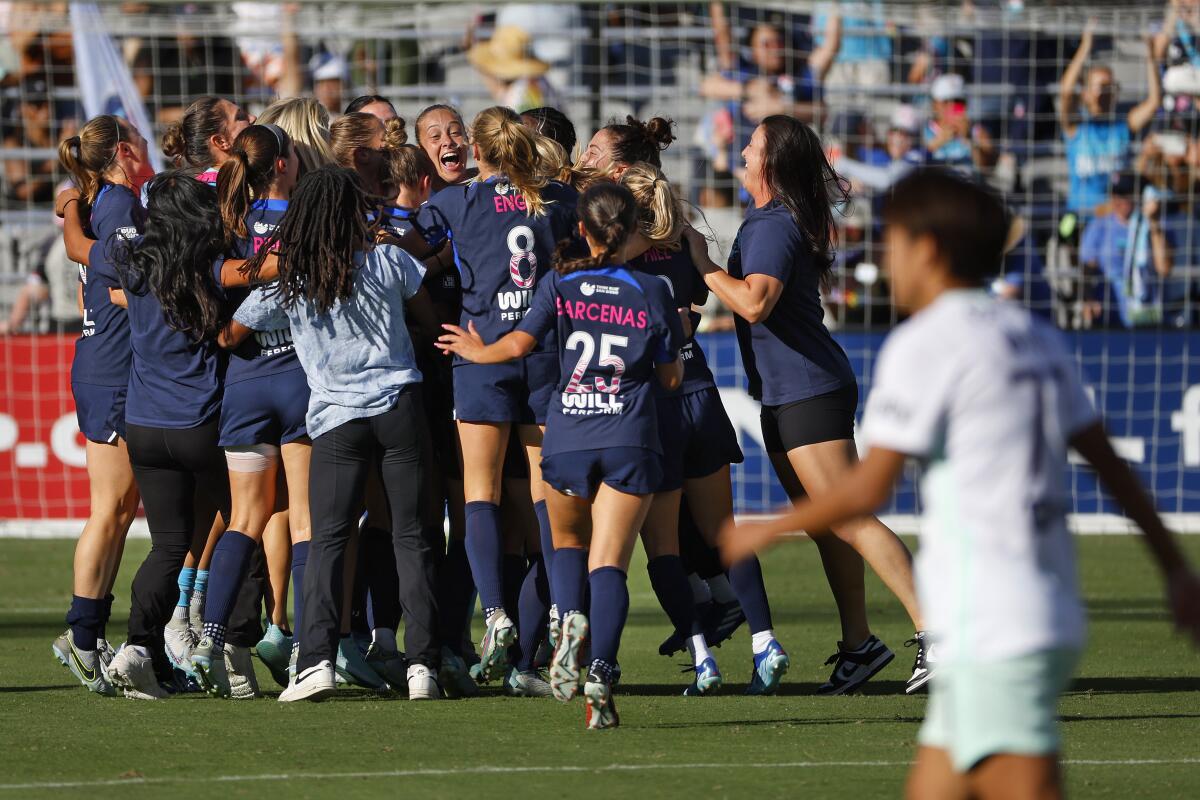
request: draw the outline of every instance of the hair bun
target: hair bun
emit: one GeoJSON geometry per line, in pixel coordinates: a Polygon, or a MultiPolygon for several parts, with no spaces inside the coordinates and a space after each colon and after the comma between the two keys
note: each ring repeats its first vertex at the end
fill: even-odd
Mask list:
{"type": "Polygon", "coordinates": [[[162,140],[162,148],[164,155],[178,163],[178,160],[184,157],[186,150],[186,144],[182,125],[178,122],[170,124],[164,132],[162,140]]]}
{"type": "Polygon", "coordinates": [[[677,138],[673,132],[674,122],[669,119],[661,117],[653,117],[643,125],[647,138],[657,146],[659,150],[664,150],[677,138]]]}
{"type": "Polygon", "coordinates": [[[397,116],[389,120],[384,123],[385,131],[385,142],[386,146],[394,149],[408,143],[408,136],[406,128],[406,121],[401,117],[397,116]]]}

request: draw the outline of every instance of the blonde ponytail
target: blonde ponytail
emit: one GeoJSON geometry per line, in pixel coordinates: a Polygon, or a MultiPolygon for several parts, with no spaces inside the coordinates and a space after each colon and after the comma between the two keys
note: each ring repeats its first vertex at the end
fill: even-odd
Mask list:
{"type": "Polygon", "coordinates": [[[658,247],[677,251],[680,246],[680,235],[687,216],[682,201],[661,170],[648,162],[639,162],[629,166],[621,176],[620,183],[630,190],[638,205],[638,231],[658,247]]]}
{"type": "Polygon", "coordinates": [[[539,166],[539,152],[535,134],[524,125],[514,110],[496,105],[477,114],[473,123],[471,137],[478,150],[480,160],[507,179],[525,198],[528,216],[541,216],[545,214],[547,202],[541,197],[541,191],[550,181],[539,166]]]}

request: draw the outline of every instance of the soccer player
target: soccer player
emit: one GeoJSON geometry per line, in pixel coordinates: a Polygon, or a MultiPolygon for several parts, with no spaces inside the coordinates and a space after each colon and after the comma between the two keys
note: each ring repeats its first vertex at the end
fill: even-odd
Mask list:
{"type": "Polygon", "coordinates": [[[296,673],[279,701],[320,700],[336,690],[334,667],[341,631],[345,550],[358,521],[368,473],[379,463],[389,506],[401,604],[405,617],[405,652],[408,659],[407,683],[410,700],[438,698],[436,678],[439,657],[431,548],[423,533],[421,509],[428,445],[413,346],[406,327],[405,303],[426,329],[436,333],[437,322],[421,282],[423,271],[418,261],[394,245],[373,246],[374,232],[368,221],[369,201],[355,172],[339,167],[324,167],[305,174],[292,194],[287,215],[249,264],[251,272],[269,260],[268,251],[278,249],[279,286],[274,290],[253,292],[233,318],[255,331],[288,326],[311,391],[305,425],[312,440],[311,485],[323,490],[311,493],[312,537],[302,590],[304,599],[296,673]]]}
{"type": "MultiPolygon", "coordinates": [[[[91,494],[89,516],[76,546],[72,602],[66,620],[69,627],[51,646],[57,658],[92,692],[115,695],[102,670],[114,655],[104,636],[113,601],[111,591],[119,566],[126,535],[140,501],[127,451],[124,412],[130,365],[129,322],[125,311],[111,302],[108,290],[119,285],[80,267],[84,324],[71,367],[71,386],[80,430],[86,439],[85,450],[91,494]]],[[[145,215],[140,199],[141,186],[153,175],[145,139],[128,122],[107,114],[90,120],[77,135],[64,140],[59,146],[59,159],[74,181],[75,190],[59,198],[60,211],[68,204],[78,203],[73,213],[86,219],[94,237],[110,248],[141,233],[145,215]]]]}
{"type": "Polygon", "coordinates": [[[460,112],[452,106],[436,103],[422,110],[415,121],[417,143],[426,153],[438,169],[432,189],[436,193],[449,186],[461,184],[469,180],[477,174],[477,170],[468,166],[469,145],[466,126],[460,112]]]}
{"type": "Polygon", "coordinates": [[[637,205],[627,188],[604,182],[587,190],[579,200],[579,231],[590,251],[586,257],[556,261],[555,270],[538,288],[532,307],[516,330],[487,345],[472,320],[465,329],[449,324],[439,346],[473,363],[492,364],[518,360],[554,332],[560,341],[561,379],[555,390],[547,422],[541,468],[554,535],[556,597],[564,614],[562,635],[551,665],[551,682],[556,698],[568,702],[579,690],[581,648],[590,631],[591,661],[583,691],[587,701],[587,728],[602,729],[620,725],[611,687],[620,639],[628,612],[627,570],[632,550],[663,472],[652,381],[677,389],[684,373],[678,354],[684,337],[678,313],[664,281],[626,269],[619,256],[637,228],[637,205]],[[584,583],[590,588],[590,623],[584,607],[584,583]]]}
{"type": "MultiPolygon", "coordinates": [[[[692,256],[709,289],[736,315],[737,334],[751,395],[762,402],[762,433],[773,468],[790,497],[818,496],[832,488],[855,461],[854,426],[859,391],[849,360],[825,327],[819,288],[832,266],[835,233],[832,204],[842,193],[842,181],[830,167],[816,132],[791,117],[770,116],[757,127],[743,153],[746,163],[742,181],[754,202],[734,241],[727,273],[708,258],[706,240],[693,230],[686,233],[692,256]]],[[[819,551],[839,610],[842,632],[830,678],[818,693],[836,695],[855,691],[893,659],[893,652],[871,633],[866,614],[863,563],[865,559],[904,606],[915,627],[918,653],[909,692],[928,676],[921,621],[911,574],[911,556],[901,540],[872,516],[838,526],[833,537],[818,538],[819,551]]],[[[778,644],[762,637],[754,644],[756,671],[772,675],[787,666],[787,655],[778,644]]],[[[750,561],[746,569],[758,571],[757,561],[750,561]]],[[[731,569],[731,584],[743,579],[734,575],[731,569]]]]}
{"type": "MultiPolygon", "coordinates": [[[[571,187],[539,177],[535,136],[511,109],[495,107],[482,111],[473,122],[471,139],[474,158],[479,167],[478,179],[465,186],[450,186],[434,195],[422,210],[418,219],[425,228],[440,227],[446,231],[463,287],[461,325],[473,324],[492,341],[515,329],[529,308],[537,282],[547,273],[558,242],[569,237],[574,227],[576,194],[571,187]]],[[[480,675],[485,682],[499,676],[506,649],[517,640],[517,628],[504,601],[502,569],[504,549],[499,510],[504,461],[512,426],[516,425],[529,467],[530,491],[543,541],[549,541],[550,530],[544,504],[540,469],[542,428],[559,373],[554,341],[552,337],[520,360],[501,364],[474,364],[459,358],[454,363],[454,406],[463,459],[466,547],[487,626],[480,650],[480,675]]]]}
{"type": "Polygon", "coordinates": [[[162,139],[162,150],[175,166],[186,171],[207,184],[215,186],[219,167],[228,159],[237,136],[247,127],[255,122],[255,118],[232,101],[207,95],[194,101],[186,109],[181,120],[168,126],[162,139]]]}
{"type": "Polygon", "coordinates": [[[1065,516],[1071,502],[1066,480],[1067,450],[1071,446],[1093,466],[1118,503],[1141,528],[1167,582],[1169,603],[1176,622],[1200,641],[1200,585],[1129,467],[1114,453],[1097,414],[1078,377],[1077,365],[1054,330],[1019,306],[990,298],[985,288],[1000,266],[1008,225],[1003,205],[992,193],[945,172],[930,170],[911,175],[897,184],[885,207],[887,265],[895,305],[913,315],[891,334],[880,353],[863,425],[869,452],[832,487],[771,522],[731,527],[722,534],[723,558],[739,558],[785,532],[802,529],[818,536],[844,521],[868,514],[885,502],[909,457],[923,463],[923,517],[917,567],[918,587],[939,661],[907,791],[910,798],[991,797],[1056,797],[1061,794],[1055,700],[1068,683],[1083,646],[1085,615],[1077,584],[1075,558],[1065,516]]]}

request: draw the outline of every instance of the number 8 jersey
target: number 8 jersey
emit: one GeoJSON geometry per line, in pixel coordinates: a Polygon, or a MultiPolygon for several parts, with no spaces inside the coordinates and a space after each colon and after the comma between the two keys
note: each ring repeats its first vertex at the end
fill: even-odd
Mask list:
{"type": "Polygon", "coordinates": [[[529,309],[537,282],[549,271],[557,243],[571,235],[576,221],[577,194],[573,188],[559,182],[549,182],[540,193],[547,206],[541,216],[529,215],[525,197],[504,176],[494,176],[485,180],[449,187],[437,193],[421,210],[418,218],[423,228],[441,227],[446,230],[461,278],[462,290],[461,326],[473,322],[485,341],[494,341],[514,329],[529,309]]]}
{"type": "Polygon", "coordinates": [[[634,273],[623,267],[604,267],[548,276],[538,288],[531,308],[517,329],[543,341],[552,330],[558,333],[561,379],[550,403],[542,456],[600,448],[641,447],[661,454],[652,381],[656,381],[655,366],[675,361],[684,340],[682,326],[666,284],[655,276],[634,273]]]}

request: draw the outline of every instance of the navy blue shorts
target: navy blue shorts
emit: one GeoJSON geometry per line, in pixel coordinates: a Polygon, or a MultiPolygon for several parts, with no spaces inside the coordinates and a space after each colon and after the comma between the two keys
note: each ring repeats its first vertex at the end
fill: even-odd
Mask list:
{"type": "Polygon", "coordinates": [[[289,443],[307,435],[306,416],[310,392],[303,370],[297,369],[248,379],[225,386],[222,402],[218,445],[222,447],[232,447],[259,444],[281,445],[289,443]]]}
{"type": "Polygon", "coordinates": [[[660,455],[646,448],[634,447],[612,447],[608,448],[568,452],[543,457],[541,464],[544,481],[559,492],[577,497],[590,498],[594,496],[601,483],[626,494],[645,495],[655,493],[662,480],[662,460],[660,455]]]}
{"type": "Polygon", "coordinates": [[[514,362],[483,365],[466,363],[454,365],[454,380],[455,419],[468,422],[503,422],[544,425],[551,400],[559,379],[558,353],[536,353],[514,362]]]}
{"type": "Polygon", "coordinates": [[[666,492],[681,489],[685,480],[706,477],[727,465],[743,462],[743,455],[733,426],[722,404],[718,390],[713,386],[686,394],[655,398],[658,415],[659,436],[663,451],[663,482],[658,491],[666,492]]]}
{"type": "Polygon", "coordinates": [[[88,441],[105,444],[114,444],[117,438],[126,439],[125,414],[127,387],[110,387],[71,382],[76,409],[77,421],[80,431],[88,441]]]}

